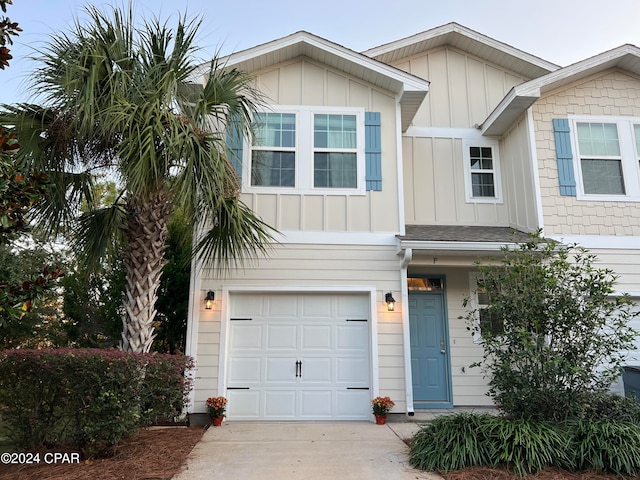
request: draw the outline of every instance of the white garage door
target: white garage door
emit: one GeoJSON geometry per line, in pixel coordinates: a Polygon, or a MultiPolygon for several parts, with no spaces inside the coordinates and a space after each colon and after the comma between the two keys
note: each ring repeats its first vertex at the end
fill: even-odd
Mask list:
{"type": "Polygon", "coordinates": [[[230,299],[230,348],[227,367],[228,420],[367,420],[370,414],[369,304],[368,295],[306,294],[231,294],[230,299]]]}

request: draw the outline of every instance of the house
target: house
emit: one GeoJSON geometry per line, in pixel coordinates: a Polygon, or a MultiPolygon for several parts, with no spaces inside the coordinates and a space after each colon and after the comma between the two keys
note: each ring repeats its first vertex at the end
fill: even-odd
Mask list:
{"type": "MultiPolygon", "coordinates": [[[[449,24],[360,53],[303,31],[229,56],[226,65],[252,73],[270,106],[256,118],[258,142],[236,141],[233,147],[239,159],[243,201],[283,235],[269,257],[222,277],[206,269],[193,268],[187,353],[196,358],[195,383],[190,412],[203,412],[206,397],[224,394],[229,400],[227,417],[234,420],[369,420],[373,396],[390,396],[396,404],[394,412],[411,414],[421,409],[490,405],[485,378],[469,365],[481,357],[482,350],[461,319],[463,299],[476,292],[474,263],[542,228],[545,234],[566,243],[577,242],[595,251],[602,263],[618,272],[620,289],[640,298],[640,49],[629,44],[563,68],[455,23],[449,24]],[[216,295],[213,309],[204,308],[208,291],[216,295]]],[[[632,351],[632,360],[640,365],[640,355],[632,351]]]]}

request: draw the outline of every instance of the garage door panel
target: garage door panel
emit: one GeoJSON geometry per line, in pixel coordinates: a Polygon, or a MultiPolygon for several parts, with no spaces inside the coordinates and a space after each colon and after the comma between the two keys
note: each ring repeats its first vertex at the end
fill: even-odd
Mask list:
{"type": "Polygon", "coordinates": [[[302,332],[301,347],[304,350],[310,349],[319,350],[331,350],[332,346],[332,327],[329,325],[304,325],[300,327],[302,332]]]}
{"type": "Polygon", "coordinates": [[[361,319],[369,318],[369,310],[370,308],[368,296],[348,296],[337,296],[336,305],[337,305],[336,309],[337,317],[345,319],[350,318],[363,318],[361,319]]]}
{"type": "Polygon", "coordinates": [[[369,390],[340,390],[336,392],[336,409],[335,416],[340,419],[350,420],[357,419],[362,419],[362,411],[367,412],[367,416],[364,418],[368,418],[370,409],[370,394],[369,390]]]}
{"type": "Polygon", "coordinates": [[[297,318],[299,316],[298,307],[298,295],[281,294],[276,296],[270,296],[266,297],[268,306],[266,310],[265,315],[270,318],[293,319],[297,318]]]}
{"type": "Polygon", "coordinates": [[[332,357],[303,357],[301,366],[302,374],[299,381],[303,384],[318,383],[332,383],[332,357]]]}
{"type": "Polygon", "coordinates": [[[244,294],[241,296],[232,296],[231,301],[232,317],[251,318],[265,316],[265,307],[264,303],[266,299],[262,294],[244,294]]]}
{"type": "Polygon", "coordinates": [[[297,327],[294,325],[266,325],[267,333],[267,350],[297,350],[297,327]]]}
{"type": "Polygon", "coordinates": [[[231,328],[231,348],[239,350],[252,350],[257,351],[262,350],[263,330],[263,326],[261,325],[250,324],[247,322],[237,323],[233,322],[231,328]]]}
{"type": "Polygon", "coordinates": [[[336,359],[336,382],[340,384],[345,384],[349,386],[355,386],[359,387],[368,385],[369,383],[368,359],[360,358],[340,357],[336,359]]]}
{"type": "Polygon", "coordinates": [[[230,386],[235,386],[235,384],[245,385],[248,384],[259,384],[262,380],[262,357],[232,357],[229,362],[229,380],[230,386]]]}
{"type": "Polygon", "coordinates": [[[301,416],[309,418],[310,417],[319,419],[322,418],[331,418],[332,416],[331,405],[333,404],[332,399],[332,390],[302,390],[300,393],[300,410],[301,416]]]}
{"type": "Polygon", "coordinates": [[[331,303],[332,297],[324,295],[312,295],[308,296],[303,296],[301,302],[302,306],[301,315],[307,319],[328,319],[332,318],[332,312],[331,303]]]}
{"type": "Polygon", "coordinates": [[[339,350],[349,350],[368,351],[368,345],[369,341],[368,336],[368,322],[345,322],[345,325],[340,325],[336,327],[337,333],[337,341],[336,348],[339,350]]]}
{"type": "Polygon", "coordinates": [[[244,390],[233,390],[229,389],[227,392],[228,403],[227,410],[227,416],[230,417],[243,420],[253,420],[261,418],[260,405],[260,391],[244,390]]]}
{"type": "Polygon", "coordinates": [[[270,383],[274,383],[281,384],[286,383],[295,384],[296,382],[295,362],[297,361],[296,357],[267,357],[265,360],[266,369],[265,376],[265,380],[270,383]]]}
{"type": "Polygon", "coordinates": [[[296,419],[296,404],[297,392],[294,388],[290,390],[271,390],[265,392],[265,415],[267,418],[272,417],[276,417],[279,419],[296,419]]]}

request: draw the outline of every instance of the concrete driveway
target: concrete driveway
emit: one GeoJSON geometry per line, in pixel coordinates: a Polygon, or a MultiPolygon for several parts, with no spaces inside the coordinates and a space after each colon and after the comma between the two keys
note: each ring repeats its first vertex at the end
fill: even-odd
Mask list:
{"type": "Polygon", "coordinates": [[[240,480],[269,480],[322,479],[367,480],[382,479],[389,480],[442,479],[437,475],[412,469],[408,462],[408,448],[401,438],[410,437],[419,426],[409,423],[391,423],[381,426],[366,422],[253,423],[241,422],[226,422],[220,427],[211,427],[193,450],[182,470],[173,480],[202,480],[217,479],[240,480]]]}

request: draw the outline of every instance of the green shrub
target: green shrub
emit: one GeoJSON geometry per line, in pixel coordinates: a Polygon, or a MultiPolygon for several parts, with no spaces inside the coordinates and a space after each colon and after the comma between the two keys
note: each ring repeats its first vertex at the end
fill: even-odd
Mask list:
{"type": "Polygon", "coordinates": [[[567,467],[572,467],[571,461],[572,457],[567,454],[569,440],[565,430],[553,424],[538,421],[517,419],[513,420],[497,417],[493,417],[491,421],[484,422],[480,427],[482,437],[485,438],[491,449],[491,465],[505,464],[512,468],[517,475],[521,476],[541,470],[547,466],[553,465],[567,467]]]}
{"type": "Polygon", "coordinates": [[[577,469],[595,469],[620,475],[635,476],[640,474],[640,425],[629,423],[605,421],[589,422],[581,421],[572,425],[571,431],[572,435],[572,443],[570,451],[574,456],[574,460],[577,469]]]}
{"type": "Polygon", "coordinates": [[[410,462],[414,467],[424,470],[431,470],[449,471],[477,465],[484,465],[492,463],[490,452],[491,447],[482,434],[482,426],[495,418],[490,415],[460,414],[456,415],[439,417],[423,427],[413,438],[410,454],[410,462]]]}
{"type": "Polygon", "coordinates": [[[580,408],[575,418],[593,421],[605,421],[603,420],[640,424],[640,405],[635,399],[621,396],[608,392],[587,392],[578,397],[580,408]]]}
{"type": "Polygon", "coordinates": [[[112,446],[155,418],[173,416],[189,390],[191,384],[183,375],[184,370],[192,365],[188,357],[164,355],[126,353],[113,350],[81,349],[60,349],[56,350],[8,350],[0,353],[0,408],[9,437],[15,446],[26,449],[44,445],[76,447],[89,455],[103,454],[112,446]]]}

